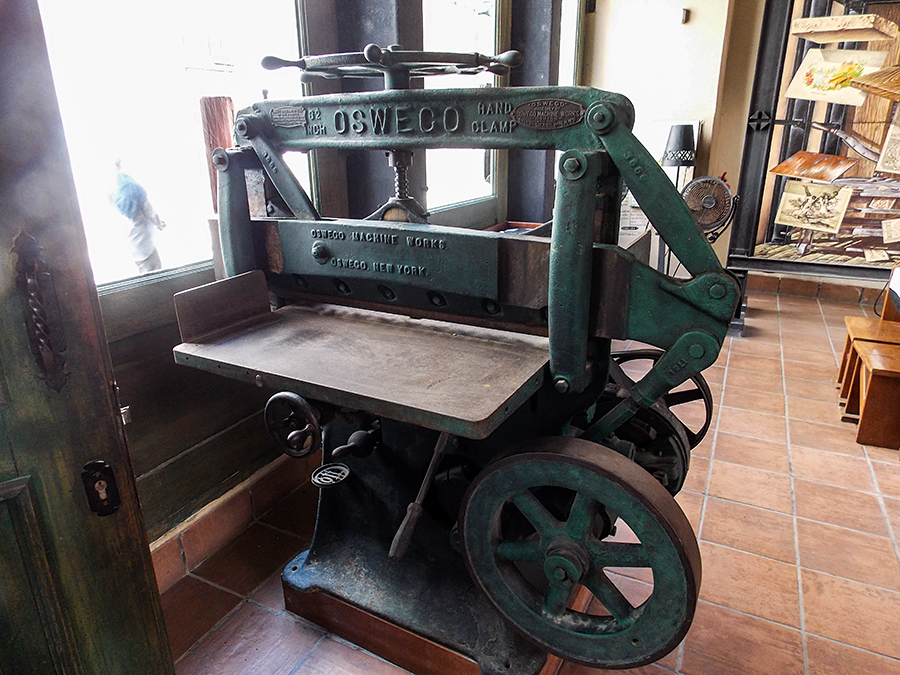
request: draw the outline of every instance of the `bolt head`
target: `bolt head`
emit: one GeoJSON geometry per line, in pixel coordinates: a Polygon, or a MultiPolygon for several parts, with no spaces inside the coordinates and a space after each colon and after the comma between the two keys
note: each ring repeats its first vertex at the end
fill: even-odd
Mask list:
{"type": "Polygon", "coordinates": [[[312,247],[311,253],[314,259],[321,264],[325,264],[328,260],[330,256],[327,247],[321,242],[315,242],[312,247]]]}
{"type": "Polygon", "coordinates": [[[716,283],[712,285],[709,289],[709,294],[712,298],[717,299],[722,299],[726,294],[726,289],[724,285],[716,283]]]}
{"type": "Polygon", "coordinates": [[[211,159],[213,166],[219,170],[223,170],[227,169],[229,162],[228,157],[224,149],[218,148],[213,153],[211,159]]]}
{"type": "Polygon", "coordinates": [[[234,128],[237,135],[243,138],[250,138],[250,126],[248,122],[245,118],[239,118],[235,123],[234,128]]]}
{"type": "Polygon", "coordinates": [[[553,575],[556,579],[560,581],[564,581],[567,577],[565,570],[559,567],[554,570],[553,575]]]}
{"type": "Polygon", "coordinates": [[[613,112],[606,104],[600,103],[596,103],[588,110],[587,121],[588,126],[596,133],[603,133],[607,131],[612,127],[615,120],[615,116],[613,112]]]}
{"type": "Polygon", "coordinates": [[[569,382],[563,378],[559,378],[555,380],[554,385],[556,391],[563,394],[568,392],[570,388],[569,382]]]}
{"type": "Polygon", "coordinates": [[[575,157],[570,157],[564,161],[563,168],[570,173],[574,173],[578,171],[580,167],[580,163],[575,157]]]}

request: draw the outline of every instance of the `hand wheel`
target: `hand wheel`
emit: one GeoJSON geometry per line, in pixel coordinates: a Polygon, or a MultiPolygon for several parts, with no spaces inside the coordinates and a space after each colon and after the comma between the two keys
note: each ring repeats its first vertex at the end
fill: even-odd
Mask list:
{"type": "Polygon", "coordinates": [[[303,458],[316,452],[322,447],[322,432],[319,422],[319,414],[303,397],[291,392],[279,392],[270,398],[265,407],[264,417],[266,428],[271,438],[282,451],[292,457],[303,458]]]}
{"type": "Polygon", "coordinates": [[[486,71],[499,75],[507,75],[511,67],[516,67],[522,63],[523,57],[518,51],[508,51],[496,56],[487,56],[475,53],[461,53],[406,51],[395,45],[384,49],[369,43],[362,52],[307,56],[295,61],[290,61],[271,56],[265,57],[262,61],[263,68],[274,69],[291,66],[300,68],[303,72],[300,78],[307,82],[316,77],[335,79],[346,77],[360,78],[384,76],[388,89],[408,88],[408,78],[444,74],[475,74],[486,71]]]}
{"type": "MultiPolygon", "coordinates": [[[[688,382],[676,389],[665,394],[661,400],[670,411],[678,418],[678,406],[685,406],[685,412],[692,406],[685,405],[698,401],[702,401],[703,411],[703,420],[697,429],[692,429],[681,420],[686,432],[690,448],[694,448],[702,441],[710,427],[712,421],[714,404],[710,388],[702,374],[696,374],[691,377],[688,382]]],[[[637,350],[611,352],[611,358],[621,365],[635,361],[649,361],[651,367],[666,353],[662,350],[656,349],[641,349],[637,350]]]]}

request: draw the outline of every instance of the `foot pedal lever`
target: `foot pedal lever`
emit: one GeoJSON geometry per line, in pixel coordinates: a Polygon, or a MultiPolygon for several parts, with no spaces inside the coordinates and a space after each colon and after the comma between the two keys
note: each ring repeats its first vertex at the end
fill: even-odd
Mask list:
{"type": "Polygon", "coordinates": [[[389,557],[392,561],[399,562],[404,557],[419,518],[423,510],[422,503],[432,482],[439,463],[450,437],[449,432],[441,432],[435,447],[434,452],[415,501],[409,504],[406,514],[393,539],[389,552],[389,557]]]}

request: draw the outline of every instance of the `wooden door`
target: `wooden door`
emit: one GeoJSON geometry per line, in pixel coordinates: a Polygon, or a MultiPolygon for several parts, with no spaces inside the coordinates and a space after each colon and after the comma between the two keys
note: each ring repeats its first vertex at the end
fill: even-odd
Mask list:
{"type": "MultiPolygon", "coordinates": [[[[8,0],[0,5],[0,668],[4,675],[64,673],[156,674],[173,673],[148,546],[116,404],[110,362],[89,263],[36,0],[8,0]],[[122,504],[110,515],[100,516],[90,510],[82,473],[88,462],[106,461],[111,473],[99,486],[88,472],[101,511],[114,502],[116,487],[122,504]]],[[[96,103],[98,133],[103,133],[102,115],[115,113],[101,101],[96,103]]]]}

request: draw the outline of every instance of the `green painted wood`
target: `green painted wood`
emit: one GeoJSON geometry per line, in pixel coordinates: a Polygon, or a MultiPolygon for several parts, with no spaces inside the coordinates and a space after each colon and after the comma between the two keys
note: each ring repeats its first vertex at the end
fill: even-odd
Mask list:
{"type": "Polygon", "coordinates": [[[0,543],[0,577],[3,581],[0,597],[0,651],[0,663],[11,672],[33,675],[41,675],[54,672],[54,659],[48,641],[34,638],[43,635],[44,629],[35,595],[32,591],[27,568],[29,550],[23,550],[18,541],[19,536],[27,536],[26,526],[16,520],[11,508],[19,490],[18,481],[0,482],[0,543]]]}
{"type": "MultiPolygon", "coordinates": [[[[121,406],[129,406],[131,421],[126,427],[129,448],[136,476],[141,476],[263,408],[272,391],[175,365],[171,349],[180,342],[177,325],[171,324],[114,342],[110,346],[121,406]]],[[[197,483],[207,486],[211,478],[200,475],[192,477],[197,483]]],[[[173,510],[180,509],[180,505],[173,505],[173,510]]]]}
{"type": "MultiPolygon", "coordinates": [[[[148,546],[113,392],[111,370],[96,292],[92,281],[81,222],[36,1],[12,0],[4,4],[0,37],[0,96],[5,108],[0,123],[0,137],[16,141],[0,144],[0,339],[0,360],[3,364],[9,402],[0,409],[16,472],[32,476],[34,509],[47,546],[47,568],[56,586],[61,616],[70,629],[81,673],[173,673],[148,546]],[[24,307],[15,283],[15,257],[8,254],[16,237],[23,230],[36,239],[56,290],[56,298],[43,297],[44,304],[59,307],[59,327],[65,336],[67,381],[58,393],[43,382],[25,332],[24,307]],[[90,512],[80,478],[83,465],[99,458],[111,463],[123,502],[118,512],[103,519],[90,512]]],[[[32,579],[29,588],[34,595],[46,591],[32,579]]],[[[40,642],[45,636],[35,632],[29,639],[40,642]]]]}
{"type": "Polygon", "coordinates": [[[105,285],[99,289],[100,304],[108,341],[113,342],[176,322],[173,295],[177,292],[215,281],[215,277],[211,261],[160,275],[154,275],[151,280],[141,278],[105,285]]]}
{"type": "MultiPolygon", "coordinates": [[[[10,447],[2,415],[0,415],[0,482],[13,479],[18,476],[11,448],[10,447]]],[[[0,405],[0,410],[2,410],[3,405],[0,405]]]]}
{"type": "Polygon", "coordinates": [[[221,433],[190,449],[164,465],[140,477],[137,482],[148,532],[151,539],[155,539],[251,475],[279,455],[265,430],[261,411],[234,425],[221,433]]]}

